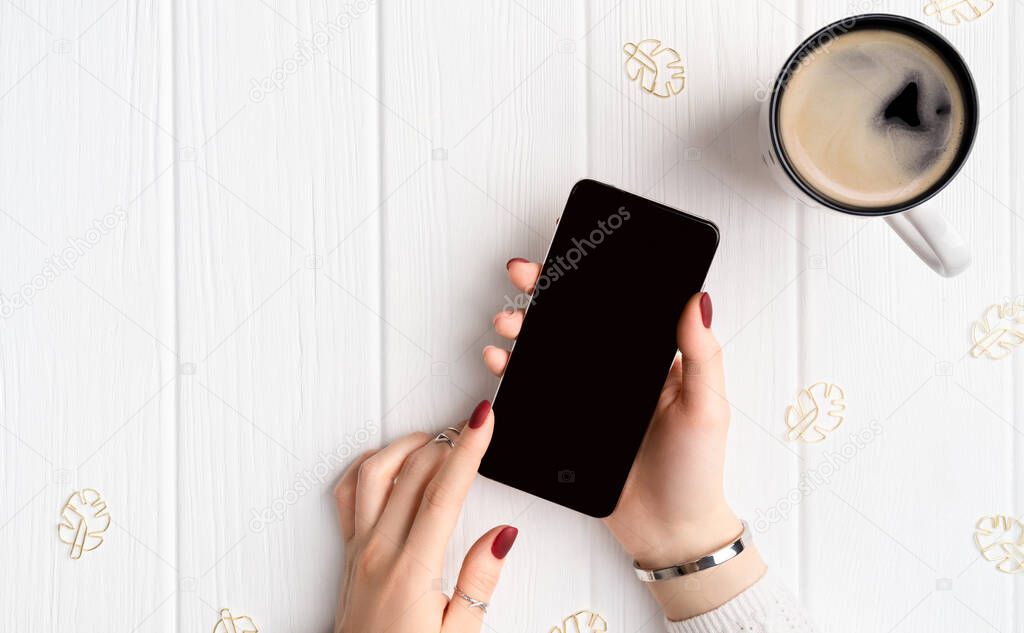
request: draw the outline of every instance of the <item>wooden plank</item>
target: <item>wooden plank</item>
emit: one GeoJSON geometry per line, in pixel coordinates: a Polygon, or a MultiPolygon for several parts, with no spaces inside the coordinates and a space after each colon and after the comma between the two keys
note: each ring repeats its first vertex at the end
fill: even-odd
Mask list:
{"type": "MultiPolygon", "coordinates": [[[[726,478],[730,500],[739,514],[753,521],[767,501],[783,497],[795,484],[799,454],[779,440],[769,412],[780,409],[788,395],[780,386],[789,382],[797,372],[799,280],[809,255],[797,231],[796,207],[762,173],[756,143],[757,88],[770,83],[784,57],[793,26],[765,3],[750,11],[733,12],[717,5],[686,5],[665,3],[617,8],[589,37],[590,172],[597,177],[713,220],[722,230],[722,243],[706,287],[713,296],[715,333],[724,347],[729,402],[733,408],[726,478]],[[628,81],[623,69],[622,44],[651,36],[680,51],[687,74],[684,93],[669,99],[656,99],[628,81]],[[755,59],[738,42],[749,42],[759,52],[755,59]]],[[[626,572],[628,564],[613,542],[605,544],[602,580],[594,589],[618,630],[659,631],[661,616],[640,585],[626,572]]],[[[798,513],[757,535],[759,544],[775,572],[795,587],[799,562],[798,513]]]]}
{"type": "MultiPolygon", "coordinates": [[[[956,279],[941,279],[919,261],[882,222],[849,219],[823,212],[807,212],[803,229],[811,246],[828,254],[827,268],[808,277],[801,381],[831,380],[845,388],[848,410],[846,421],[826,442],[805,449],[808,475],[836,471],[804,501],[805,598],[819,621],[838,631],[889,630],[978,630],[987,626],[1011,628],[1010,586],[979,559],[970,538],[977,518],[1010,504],[1013,472],[1012,388],[1008,364],[1001,368],[967,356],[969,326],[987,304],[1007,293],[1011,280],[1007,267],[1011,253],[1009,213],[994,211],[977,188],[979,182],[1005,199],[1011,137],[993,125],[1007,124],[1008,109],[983,125],[973,156],[963,175],[933,202],[966,237],[975,255],[972,267],[956,279]]],[[[943,27],[914,7],[880,1],[869,10],[900,13],[935,25],[963,51],[974,71],[984,104],[1004,90],[1011,41],[1003,19],[993,16],[958,27],[943,27]]],[[[807,32],[849,13],[849,2],[807,3],[798,19],[807,32]]]]}
{"type": "Polygon", "coordinates": [[[173,173],[173,145],[170,103],[161,99],[170,89],[169,8],[151,3],[68,6],[9,3],[0,8],[0,39],[3,51],[0,79],[0,137],[8,157],[0,166],[0,223],[4,240],[0,258],[3,321],[0,327],[0,471],[0,554],[6,578],[0,597],[0,629],[173,631],[174,620],[148,621],[148,616],[174,593],[173,452],[164,452],[174,441],[173,173]],[[99,548],[74,561],[56,531],[64,502],[78,488],[95,488],[106,500],[112,521],[99,548]]]}
{"type": "MultiPolygon", "coordinates": [[[[513,256],[542,257],[569,189],[585,173],[585,95],[572,55],[583,20],[581,3],[553,6],[538,2],[456,3],[440,12],[412,1],[382,4],[381,88],[383,137],[383,190],[389,197],[381,215],[384,235],[383,274],[384,315],[393,326],[384,330],[386,437],[390,439],[415,429],[437,430],[466,417],[478,400],[492,396],[495,382],[481,365],[480,352],[486,343],[502,344],[492,331],[491,319],[504,305],[503,295],[515,296],[505,277],[504,262],[513,256]]],[[[475,485],[449,549],[443,584],[450,591],[467,548],[493,525],[512,523],[522,530],[488,615],[488,625],[498,630],[547,630],[573,609],[588,605],[590,594],[588,520],[488,481],[475,485]]]]}
{"type": "MultiPolygon", "coordinates": [[[[1024,274],[1021,241],[1024,236],[1024,182],[1014,174],[1013,165],[1020,165],[1024,157],[1024,151],[1019,140],[1024,138],[1024,127],[1020,122],[1024,107],[1021,90],[1024,85],[1024,65],[1020,61],[1024,48],[1019,38],[1012,40],[1012,49],[1008,89],[1010,93],[992,106],[997,107],[1006,107],[1009,111],[1007,124],[1011,141],[1009,159],[1005,164],[1003,173],[1010,184],[1009,188],[1008,209],[1003,205],[998,205],[1011,214],[1012,230],[1009,251],[1011,265],[1010,270],[1010,289],[1014,297],[1021,293],[1024,286],[1024,274]]],[[[1013,400],[1013,417],[1009,419],[1016,430],[1024,429],[1024,390],[1021,386],[1024,381],[1024,358],[1019,348],[1014,356],[1010,387],[1013,400]]],[[[1024,506],[1024,469],[1020,462],[1020,456],[1024,454],[1024,439],[1019,432],[1015,432],[1013,455],[1014,478],[1012,492],[1011,507],[1007,512],[1019,517],[1024,506]]],[[[1024,24],[1024,14],[1019,7],[1014,7],[1005,23],[1009,33],[1019,33],[1024,24]]],[[[1012,604],[1021,604],[1024,599],[1024,587],[1018,582],[1013,589],[1012,604]]],[[[1013,626],[1018,629],[1024,626],[1024,616],[1016,609],[1013,613],[1013,626]]]]}
{"type": "Polygon", "coordinates": [[[343,463],[376,442],[380,425],[380,230],[374,211],[380,204],[378,104],[362,90],[377,81],[377,10],[304,4],[235,6],[183,1],[176,15],[178,49],[176,95],[182,140],[193,148],[189,161],[180,168],[178,238],[181,355],[195,373],[182,381],[179,443],[180,567],[190,589],[180,595],[181,630],[211,630],[222,607],[252,617],[261,630],[326,630],[333,619],[341,567],[341,549],[330,491],[343,463]]]}

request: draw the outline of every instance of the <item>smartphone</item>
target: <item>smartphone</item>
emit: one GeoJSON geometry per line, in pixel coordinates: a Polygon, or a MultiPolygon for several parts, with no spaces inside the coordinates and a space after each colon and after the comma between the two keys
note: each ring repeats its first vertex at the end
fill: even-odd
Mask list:
{"type": "Polygon", "coordinates": [[[676,326],[687,300],[701,289],[720,239],[714,223],[593,180],[581,180],[571,190],[534,290],[507,307],[526,310],[525,319],[492,403],[496,418],[493,439],[480,467],[481,475],[593,517],[605,517],[613,512],[656,406],[665,379],[677,352],[676,326]]]}

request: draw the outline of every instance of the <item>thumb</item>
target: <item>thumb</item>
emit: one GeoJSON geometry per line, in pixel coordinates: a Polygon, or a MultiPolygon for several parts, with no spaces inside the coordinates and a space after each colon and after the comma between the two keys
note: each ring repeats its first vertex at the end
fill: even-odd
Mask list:
{"type": "Polygon", "coordinates": [[[687,303],[677,325],[677,341],[683,361],[678,366],[680,386],[679,403],[690,410],[707,411],[726,403],[724,372],[722,350],[711,328],[713,313],[713,307],[710,295],[704,291],[694,295],[687,303]]]}
{"type": "Polygon", "coordinates": [[[519,530],[510,526],[500,526],[490,530],[474,543],[465,557],[453,595],[446,609],[442,629],[444,633],[479,633],[482,626],[487,602],[489,602],[497,583],[504,560],[516,538],[519,530]]]}

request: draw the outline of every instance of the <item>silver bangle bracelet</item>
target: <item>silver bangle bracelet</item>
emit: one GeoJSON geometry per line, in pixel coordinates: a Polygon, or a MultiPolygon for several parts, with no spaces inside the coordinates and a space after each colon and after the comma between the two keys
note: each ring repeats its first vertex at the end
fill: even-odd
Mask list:
{"type": "Polygon", "coordinates": [[[734,558],[742,552],[751,540],[748,523],[741,520],[743,530],[738,538],[728,545],[696,560],[682,563],[669,567],[650,570],[641,568],[638,563],[634,560],[634,570],[638,578],[644,582],[656,582],[688,575],[720,565],[734,558]]]}

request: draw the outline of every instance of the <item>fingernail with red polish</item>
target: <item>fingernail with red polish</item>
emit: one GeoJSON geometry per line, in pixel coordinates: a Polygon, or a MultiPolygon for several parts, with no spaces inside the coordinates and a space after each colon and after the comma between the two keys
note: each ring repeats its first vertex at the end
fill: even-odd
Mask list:
{"type": "Polygon", "coordinates": [[[483,425],[491,409],[491,403],[486,400],[482,400],[475,408],[470,417],[468,424],[469,428],[476,429],[483,425]]]}
{"type": "Polygon", "coordinates": [[[711,326],[713,314],[713,308],[711,299],[709,293],[704,292],[700,299],[700,307],[703,324],[706,328],[710,328],[711,326]]]}
{"type": "Polygon", "coordinates": [[[496,536],[492,544],[491,551],[494,557],[500,560],[506,557],[513,545],[518,535],[518,531],[516,527],[506,526],[496,536]]]}
{"type": "Polygon", "coordinates": [[[507,271],[513,263],[528,263],[527,259],[520,257],[509,259],[506,265],[507,271]]]}

